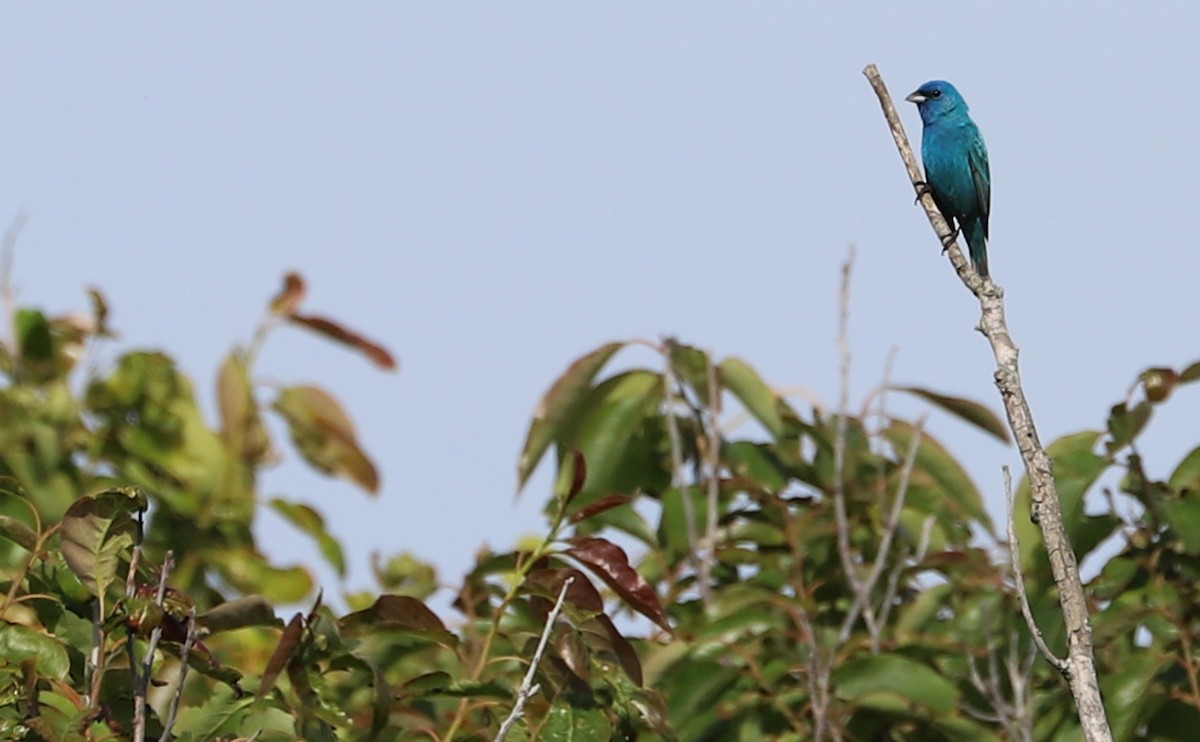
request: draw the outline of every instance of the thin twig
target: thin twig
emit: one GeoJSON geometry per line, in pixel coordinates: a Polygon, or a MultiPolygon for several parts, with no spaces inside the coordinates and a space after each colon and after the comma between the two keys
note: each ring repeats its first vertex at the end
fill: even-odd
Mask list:
{"type": "Polygon", "coordinates": [[[569,586],[574,582],[574,577],[566,577],[555,604],[548,617],[542,634],[526,674],[517,692],[514,707],[499,729],[495,738],[495,742],[503,742],[511,728],[523,715],[523,709],[528,700],[540,690],[540,686],[534,683],[536,671],[547,646],[555,624],[564,604],[569,586]]]}
{"type": "Polygon", "coordinates": [[[181,650],[180,659],[181,666],[177,687],[171,701],[167,718],[164,725],[162,740],[169,742],[174,739],[172,730],[184,690],[187,675],[189,668],[189,656],[196,638],[196,607],[192,606],[189,615],[185,640],[181,650]]]}
{"type": "Polygon", "coordinates": [[[1050,664],[1061,672],[1068,669],[1067,661],[1056,656],[1045,642],[1043,633],[1035,622],[1025,587],[1015,523],[1015,501],[1010,470],[1007,465],[1002,467],[1008,517],[1007,528],[1010,563],[1023,617],[1038,649],[1050,664]]]}
{"type": "Polygon", "coordinates": [[[984,280],[970,267],[958,246],[950,241],[951,229],[934,204],[931,195],[921,188],[921,172],[886,87],[876,67],[872,63],[864,71],[877,96],[899,152],[928,218],[942,245],[948,245],[949,258],[963,283],[979,300],[982,314],[979,328],[990,343],[997,365],[994,378],[1031,485],[1031,517],[1041,530],[1049,559],[1066,629],[1068,650],[1067,664],[1060,667],[1070,686],[1085,739],[1089,742],[1107,742],[1112,737],[1098,683],[1087,601],[1074,552],[1063,520],[1062,509],[1052,472],[1052,461],[1039,440],[1030,407],[1021,384],[1017,347],[1007,329],[1002,290],[991,280],[984,280]]]}
{"type": "MultiPolygon", "coordinates": [[[[151,632],[146,654],[143,660],[142,672],[135,689],[134,702],[133,736],[134,742],[143,742],[145,738],[147,696],[153,673],[153,661],[162,632],[161,621],[151,632]]],[[[161,568],[160,579],[156,595],[156,605],[162,610],[166,593],[166,586],[169,574],[174,565],[172,551],[167,551],[161,568]]]]}
{"type": "MultiPolygon", "coordinates": [[[[670,345],[668,340],[663,349],[665,364],[664,375],[664,407],[666,418],[672,465],[672,485],[679,494],[683,506],[686,536],[688,540],[688,552],[687,559],[694,574],[700,575],[703,558],[699,553],[699,537],[697,532],[695,507],[685,479],[681,437],[674,407],[675,396],[679,385],[670,361],[670,345]]],[[[699,588],[702,604],[707,609],[711,599],[704,581],[700,581],[699,588]]]]}
{"type": "Polygon", "coordinates": [[[16,325],[16,292],[12,282],[12,268],[17,241],[29,217],[29,210],[21,209],[14,217],[4,235],[2,245],[0,245],[0,299],[3,303],[4,311],[7,318],[12,339],[12,352],[15,357],[20,357],[21,350],[16,325]]]}
{"type": "Polygon", "coordinates": [[[839,316],[837,342],[840,357],[838,419],[834,444],[834,467],[833,498],[836,522],[838,551],[846,577],[857,599],[861,598],[862,586],[851,551],[849,529],[845,499],[845,461],[848,430],[849,382],[851,355],[848,337],[850,282],[855,254],[855,246],[851,245],[842,268],[842,279],[839,295],[839,316]]]}
{"type": "Polygon", "coordinates": [[[712,566],[716,559],[721,450],[721,433],[718,420],[721,411],[720,394],[717,382],[716,371],[710,353],[707,358],[706,369],[708,401],[703,421],[707,436],[707,505],[705,533],[703,539],[703,551],[700,564],[699,587],[703,604],[707,610],[711,605],[712,566]]]}

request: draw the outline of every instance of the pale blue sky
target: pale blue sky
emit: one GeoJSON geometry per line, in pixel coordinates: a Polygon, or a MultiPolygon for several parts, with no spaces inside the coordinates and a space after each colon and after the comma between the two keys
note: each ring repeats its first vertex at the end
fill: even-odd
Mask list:
{"type": "MultiPolygon", "coordinates": [[[[1098,425],[1142,367],[1200,359],[1199,187],[1200,4],[1061,8],[1025,2],[985,11],[976,4],[625,3],[277,3],[10,6],[0,30],[0,223],[24,206],[33,212],[16,257],[22,300],[56,312],[85,306],[84,286],[95,283],[109,296],[123,346],[162,346],[178,358],[210,401],[213,375],[230,344],[245,341],[285,270],[298,269],[310,280],[310,309],[342,319],[394,349],[404,369],[392,376],[319,339],[284,330],[268,345],[259,372],[281,381],[316,381],[342,398],[383,474],[378,500],[303,469],[281,439],[291,462],[267,476],[265,490],[317,506],[349,549],[352,587],[369,584],[368,553],[409,550],[440,565],[443,579],[455,583],[482,542],[501,550],[540,528],[544,477],[513,507],[516,456],[537,397],[570,360],[607,340],[664,335],[751,361],[773,384],[806,386],[830,402],[836,398],[835,305],[838,268],[851,241],[859,247],[853,302],[854,396],[878,382],[889,348],[900,347],[894,378],[997,405],[989,348],[975,331],[978,307],[953,275],[918,207],[861,68],[877,62],[897,101],[930,77],[956,82],[987,139],[994,174],[991,269],[1007,293],[1011,329],[1021,347],[1025,381],[1044,440],[1098,425]]],[[[1155,419],[1144,453],[1151,472],[1161,476],[1200,436],[1200,389],[1187,389],[1155,419]]],[[[937,414],[930,426],[969,466],[999,512],[999,466],[1019,464],[1014,451],[937,414]]],[[[315,565],[319,558],[308,540],[267,517],[261,532],[270,554],[315,565]]],[[[910,136],[919,144],[917,111],[901,103],[910,136]]],[[[917,414],[920,406],[895,401],[893,411],[917,414]]]]}

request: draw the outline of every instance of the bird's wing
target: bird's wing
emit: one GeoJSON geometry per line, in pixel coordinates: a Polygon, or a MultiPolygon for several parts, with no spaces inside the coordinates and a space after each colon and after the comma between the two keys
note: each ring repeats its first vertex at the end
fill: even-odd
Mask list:
{"type": "Polygon", "coordinates": [[[975,191],[986,234],[987,225],[990,212],[990,170],[986,148],[981,137],[977,135],[972,140],[968,155],[970,170],[975,187],[975,191]]]}

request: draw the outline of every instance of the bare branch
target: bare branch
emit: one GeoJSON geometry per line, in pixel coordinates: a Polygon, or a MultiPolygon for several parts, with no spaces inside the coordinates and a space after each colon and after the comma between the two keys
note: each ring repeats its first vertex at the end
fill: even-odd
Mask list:
{"type": "Polygon", "coordinates": [[[523,715],[523,709],[528,700],[540,690],[540,686],[534,683],[536,671],[547,646],[555,624],[564,604],[569,586],[574,582],[574,577],[567,577],[564,581],[555,604],[547,618],[546,624],[526,674],[517,692],[515,704],[509,715],[501,725],[495,738],[495,742],[503,742],[511,728],[523,715]]]}
{"type": "MultiPolygon", "coordinates": [[[[161,622],[151,632],[146,654],[143,660],[142,670],[135,687],[134,702],[133,737],[134,742],[142,742],[145,738],[147,693],[152,679],[154,658],[162,633],[161,622]]],[[[169,574],[174,565],[173,552],[167,551],[162,565],[155,603],[161,609],[164,604],[169,574]]],[[[136,674],[136,663],[130,669],[136,674]]]]}
{"type": "Polygon", "coordinates": [[[875,91],[907,172],[941,244],[948,245],[949,258],[963,283],[980,301],[982,315],[979,328],[989,342],[997,363],[995,379],[1031,485],[1031,516],[1042,532],[1058,593],[1067,633],[1068,655],[1064,672],[1075,700],[1084,736],[1090,742],[1112,739],[1098,684],[1087,603],[1075,556],[1062,517],[1061,507],[1052,474],[1052,462],[1039,440],[1031,412],[1020,381],[1018,350],[1007,329],[1002,291],[993,281],[983,279],[970,267],[958,246],[950,241],[951,229],[938,211],[931,196],[920,188],[921,172],[886,87],[877,68],[872,63],[863,71],[875,91]]]}
{"type": "Polygon", "coordinates": [[[847,438],[851,355],[848,337],[850,282],[855,254],[854,246],[850,245],[847,259],[843,265],[841,287],[839,293],[839,316],[837,342],[840,356],[838,418],[834,447],[834,468],[833,499],[835,512],[838,550],[846,578],[856,597],[856,602],[862,598],[862,583],[857,573],[857,568],[851,551],[848,521],[845,500],[845,465],[847,438]]]}
{"type": "Polygon", "coordinates": [[[1008,516],[1007,528],[1010,563],[1023,615],[1037,648],[1050,664],[1061,672],[1067,672],[1069,668],[1067,661],[1056,656],[1046,643],[1042,632],[1033,617],[1024,582],[1020,556],[1018,539],[1015,527],[1015,502],[1010,471],[1008,466],[1002,467],[1008,516]]]}
{"type": "Polygon", "coordinates": [[[196,607],[192,606],[189,615],[185,640],[181,650],[180,659],[181,667],[177,686],[173,695],[161,738],[165,742],[169,742],[175,738],[172,731],[177,716],[178,710],[184,690],[189,667],[189,656],[196,639],[196,607]]]}

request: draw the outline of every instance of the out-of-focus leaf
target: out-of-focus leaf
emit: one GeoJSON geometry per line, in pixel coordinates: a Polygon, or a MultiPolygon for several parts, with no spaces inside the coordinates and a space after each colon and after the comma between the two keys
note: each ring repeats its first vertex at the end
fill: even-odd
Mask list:
{"type": "MultiPolygon", "coordinates": [[[[993,525],[984,505],[981,494],[963,467],[944,447],[926,431],[921,434],[914,465],[913,482],[919,482],[926,477],[929,485],[938,487],[941,491],[942,504],[938,511],[944,510],[952,503],[965,514],[991,532],[993,525]]],[[[911,424],[894,419],[883,434],[903,456],[909,450],[915,429],[911,424]]],[[[946,517],[961,517],[947,512],[946,517]]]]}
{"type": "Polygon", "coordinates": [[[270,301],[269,308],[272,313],[281,316],[291,316],[303,301],[306,295],[306,286],[302,276],[296,272],[288,272],[284,277],[284,284],[279,293],[270,301]]]}
{"type": "Polygon", "coordinates": [[[1174,533],[1180,538],[1186,553],[1192,556],[1200,555],[1200,491],[1177,498],[1168,498],[1162,503],[1164,517],[1174,533]]]}
{"type": "MultiPolygon", "coordinates": [[[[1076,532],[1083,520],[1085,494],[1109,466],[1107,459],[1093,452],[1103,434],[1098,431],[1084,431],[1057,439],[1045,449],[1054,462],[1054,478],[1061,505],[1063,520],[1073,544],[1082,534],[1076,532]]],[[[1029,517],[1031,497],[1028,478],[1021,480],[1014,506],[1016,510],[1015,524],[1021,551],[1021,562],[1027,576],[1037,574],[1048,575],[1048,565],[1045,560],[1041,532],[1029,517]]],[[[1083,553],[1076,556],[1082,559],[1083,553]]]]}
{"type": "Polygon", "coordinates": [[[273,605],[262,596],[253,595],[220,604],[198,616],[195,622],[212,634],[252,626],[279,626],[283,624],[277,616],[273,605]]]}
{"type": "Polygon", "coordinates": [[[602,708],[580,708],[563,701],[558,701],[551,706],[544,725],[541,729],[538,738],[547,742],[605,742],[614,738],[612,725],[602,708]]]}
{"type": "Polygon", "coordinates": [[[634,370],[608,378],[589,392],[576,420],[578,426],[559,441],[561,446],[578,448],[586,458],[588,465],[588,478],[584,490],[574,503],[580,507],[613,492],[623,493],[668,484],[670,476],[658,447],[660,442],[665,442],[665,431],[656,425],[658,408],[663,398],[663,379],[659,374],[644,370],[634,370]]]}
{"type": "Polygon", "coordinates": [[[457,646],[458,638],[447,630],[442,622],[424,603],[411,597],[394,595],[383,595],[369,608],[348,614],[339,620],[339,626],[346,635],[353,636],[382,631],[398,631],[405,634],[428,640],[449,648],[457,646]]]}
{"type": "Polygon", "coordinates": [[[55,637],[44,634],[29,627],[0,621],[0,664],[12,667],[21,665],[28,662],[36,665],[38,675],[55,678],[60,680],[65,679],[70,669],[70,662],[66,648],[55,637]]]}
{"type": "Polygon", "coordinates": [[[1124,402],[1112,407],[1107,424],[1111,439],[1107,442],[1108,450],[1112,452],[1119,450],[1133,441],[1142,431],[1152,415],[1153,408],[1149,402],[1140,402],[1130,410],[1124,402]]]}
{"type": "Polygon", "coordinates": [[[274,405],[288,423],[294,443],[301,454],[313,467],[323,472],[344,477],[356,483],[372,494],[377,494],[379,483],[376,467],[359,446],[352,421],[337,402],[327,393],[311,385],[282,388],[274,405]]]}
{"type": "Polygon", "coordinates": [[[561,493],[564,508],[570,504],[583,488],[587,477],[587,464],[584,455],[577,449],[572,449],[567,456],[559,472],[559,482],[556,487],[556,492],[561,493]]]}
{"type": "Polygon", "coordinates": [[[11,516],[0,514],[0,535],[14,542],[30,552],[36,547],[38,537],[36,532],[20,520],[11,516]]]}
{"type": "Polygon", "coordinates": [[[95,495],[81,497],[68,508],[61,525],[61,551],[69,567],[94,596],[106,593],[110,585],[117,579],[120,559],[129,553],[137,540],[139,526],[133,515],[147,509],[147,496],[135,488],[108,489],[95,495]]]}
{"type": "Polygon", "coordinates": [[[518,493],[523,487],[550,445],[562,432],[562,427],[570,422],[585,400],[593,379],[614,354],[624,347],[626,343],[609,343],[579,358],[557,379],[539,402],[524,443],[518,465],[518,493]]]}
{"type": "Polygon", "coordinates": [[[46,316],[39,311],[30,309],[19,309],[15,320],[22,359],[28,362],[43,363],[52,362],[54,358],[53,338],[50,323],[46,316]]]}
{"type": "Polygon", "coordinates": [[[907,703],[922,707],[937,715],[952,714],[957,706],[959,693],[953,682],[927,665],[898,654],[887,654],[852,660],[835,669],[833,676],[837,695],[841,700],[860,701],[867,697],[882,693],[895,695],[907,703]]]}
{"type": "Polygon", "coordinates": [[[668,353],[668,359],[677,378],[692,388],[701,404],[707,407],[711,405],[708,374],[711,361],[707,353],[695,347],[679,343],[669,337],[665,342],[668,353]]]}
{"type": "Polygon", "coordinates": [[[391,353],[381,345],[358,333],[328,319],[320,317],[293,313],[287,318],[292,322],[308,328],[328,338],[348,346],[360,352],[377,366],[385,370],[394,370],[399,366],[391,353]]]}
{"type": "Polygon", "coordinates": [[[438,692],[450,686],[453,680],[449,673],[437,671],[417,676],[402,684],[395,695],[400,698],[409,697],[419,697],[438,692]]]}
{"type": "Polygon", "coordinates": [[[228,356],[218,375],[217,392],[219,410],[222,422],[222,437],[230,450],[245,461],[258,463],[270,449],[270,439],[261,418],[256,400],[253,395],[245,359],[240,352],[235,351],[228,356]]]}
{"type": "Polygon", "coordinates": [[[1173,490],[1180,492],[1186,489],[1194,489],[1200,491],[1200,446],[1190,452],[1180,463],[1170,476],[1168,483],[1173,490]]]}
{"type": "Polygon", "coordinates": [[[630,565],[624,550],[607,540],[594,537],[577,537],[569,541],[570,547],[565,551],[599,576],[632,608],[653,621],[667,631],[672,631],[667,618],[654,588],[630,565]]]}
{"type": "Polygon", "coordinates": [[[293,525],[316,540],[322,555],[340,577],[345,577],[346,567],[341,543],[328,532],[324,519],[319,512],[306,505],[275,498],[270,501],[270,506],[293,525]]]}
{"type": "Polygon", "coordinates": [[[241,592],[249,594],[260,594],[273,603],[285,604],[298,602],[308,596],[314,588],[312,576],[307,570],[299,566],[281,567],[274,565],[260,553],[248,547],[216,549],[208,554],[208,561],[229,583],[241,592]]]}
{"type": "Polygon", "coordinates": [[[773,437],[777,438],[784,433],[784,421],[780,411],[783,401],[765,382],[754,368],[739,358],[731,357],[722,361],[720,365],[720,377],[724,385],[741,403],[746,409],[773,437]]]}
{"type": "Polygon", "coordinates": [[[980,429],[1007,444],[1011,442],[1009,432],[1003,421],[989,408],[977,402],[961,398],[948,396],[918,387],[893,387],[893,389],[915,395],[935,405],[980,429]]]}
{"type": "Polygon", "coordinates": [[[594,515],[600,514],[613,508],[628,505],[632,502],[632,498],[622,495],[613,494],[604,497],[573,513],[570,520],[573,524],[586,520],[594,515]]]}
{"type": "MultiPolygon", "coordinates": [[[[1173,659],[1170,655],[1158,652],[1142,652],[1125,658],[1119,667],[1100,675],[1100,684],[1107,714],[1113,725],[1113,739],[1134,739],[1136,731],[1147,705],[1160,703],[1159,694],[1150,692],[1151,686],[1160,681],[1160,673],[1173,659]]],[[[1192,736],[1188,733],[1177,738],[1182,739],[1192,736]]]]}
{"type": "Polygon", "coordinates": [[[1179,374],[1178,381],[1181,383],[1188,383],[1200,380],[1200,360],[1188,366],[1179,374]]]}
{"type": "Polygon", "coordinates": [[[279,675],[299,649],[304,631],[304,620],[302,615],[298,613],[291,618],[281,635],[280,641],[269,659],[262,676],[256,697],[260,699],[266,696],[274,686],[279,675]]]}

